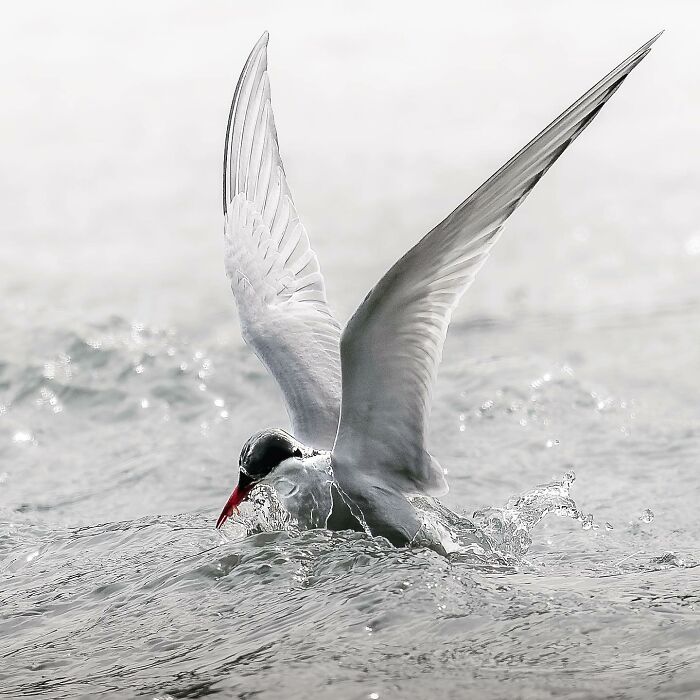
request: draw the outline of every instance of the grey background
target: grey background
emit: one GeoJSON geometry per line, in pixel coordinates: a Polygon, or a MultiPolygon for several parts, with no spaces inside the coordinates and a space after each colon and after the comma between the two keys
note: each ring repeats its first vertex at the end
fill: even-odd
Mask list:
{"type": "Polygon", "coordinates": [[[520,310],[576,314],[603,308],[647,309],[696,301],[699,258],[698,78],[697,3],[590,2],[583,13],[574,3],[257,3],[210,2],[28,3],[4,7],[0,38],[1,257],[8,272],[0,282],[5,297],[17,291],[29,303],[52,303],[91,317],[107,309],[143,319],[199,323],[203,315],[230,313],[221,261],[220,160],[229,101],[242,63],[262,30],[269,29],[272,90],[282,152],[295,198],[326,273],[331,301],[344,319],[393,261],[551,119],[631,51],[662,28],[667,30],[649,57],[512,220],[506,236],[458,314],[508,315],[520,310]]]}

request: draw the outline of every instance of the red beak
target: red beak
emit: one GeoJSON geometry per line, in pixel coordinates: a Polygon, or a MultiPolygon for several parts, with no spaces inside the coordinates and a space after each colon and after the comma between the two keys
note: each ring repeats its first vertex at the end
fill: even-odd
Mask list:
{"type": "Polygon", "coordinates": [[[234,512],[238,510],[238,506],[243,502],[250,492],[253,486],[252,484],[241,487],[240,483],[233,491],[219,517],[216,526],[218,530],[234,512]]]}

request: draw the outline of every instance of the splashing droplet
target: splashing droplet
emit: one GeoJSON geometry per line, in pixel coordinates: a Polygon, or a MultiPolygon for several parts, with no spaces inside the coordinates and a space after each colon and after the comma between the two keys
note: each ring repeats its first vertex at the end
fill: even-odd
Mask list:
{"type": "Polygon", "coordinates": [[[584,530],[589,530],[593,528],[593,515],[590,513],[586,514],[581,514],[581,525],[584,530]]]}
{"type": "Polygon", "coordinates": [[[567,471],[564,477],[536,487],[518,496],[511,497],[504,508],[488,508],[476,511],[473,515],[474,522],[486,537],[491,549],[505,556],[518,560],[524,556],[532,543],[530,532],[548,513],[554,513],[560,516],[573,518],[579,520],[588,517],[592,525],[593,515],[583,516],[570,496],[569,491],[575,479],[574,471],[567,471]]]}
{"type": "Polygon", "coordinates": [[[649,523],[653,522],[655,516],[654,512],[647,508],[642,513],[639,517],[639,520],[645,523],[649,523]]]}

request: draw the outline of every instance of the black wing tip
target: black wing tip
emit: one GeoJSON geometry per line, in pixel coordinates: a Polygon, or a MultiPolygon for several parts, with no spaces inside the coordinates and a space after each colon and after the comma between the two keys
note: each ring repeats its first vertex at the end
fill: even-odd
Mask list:
{"type": "Polygon", "coordinates": [[[662,30],[641,46],[634,52],[605,78],[600,82],[603,82],[615,74],[623,72],[625,79],[639,63],[650,53],[652,46],[661,36],[665,30],[662,30]]]}
{"type": "Polygon", "coordinates": [[[650,46],[660,38],[665,31],[665,29],[662,29],[653,37],[647,42],[647,45],[650,46]]]}
{"type": "Polygon", "coordinates": [[[631,58],[638,56],[642,54],[646,55],[650,50],[652,46],[661,36],[665,31],[665,29],[663,29],[654,36],[646,42],[636,51],[632,54],[631,58]]]}

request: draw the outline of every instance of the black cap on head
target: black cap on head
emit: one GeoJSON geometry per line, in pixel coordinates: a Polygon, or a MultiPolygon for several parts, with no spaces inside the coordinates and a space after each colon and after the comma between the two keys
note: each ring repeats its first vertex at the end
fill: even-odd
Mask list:
{"type": "Polygon", "coordinates": [[[260,432],[250,438],[242,448],[239,462],[242,475],[246,475],[254,482],[259,482],[271,473],[282,461],[294,457],[302,458],[303,454],[299,443],[290,435],[281,429],[269,429],[260,432]]]}

